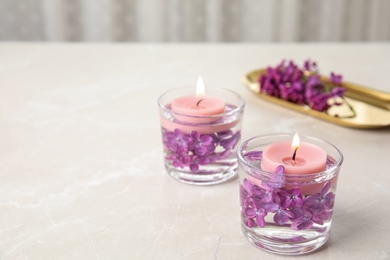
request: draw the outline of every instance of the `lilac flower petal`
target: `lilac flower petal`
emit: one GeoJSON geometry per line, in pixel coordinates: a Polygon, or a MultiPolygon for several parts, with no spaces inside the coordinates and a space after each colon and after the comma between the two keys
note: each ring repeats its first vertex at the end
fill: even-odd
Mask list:
{"type": "Polygon", "coordinates": [[[339,97],[343,97],[345,93],[346,89],[342,87],[334,87],[331,92],[331,97],[335,97],[335,96],[339,97]]]}
{"type": "Polygon", "coordinates": [[[196,155],[201,156],[205,155],[207,151],[207,148],[202,146],[198,146],[194,148],[194,151],[196,155]]]}
{"type": "Polygon", "coordinates": [[[257,213],[255,209],[249,207],[245,209],[245,215],[250,218],[253,218],[257,216],[257,213]]]}
{"type": "Polygon", "coordinates": [[[261,227],[263,227],[261,228],[265,227],[265,222],[264,215],[259,215],[261,214],[257,215],[255,219],[257,224],[261,227]]]}
{"type": "Polygon", "coordinates": [[[294,215],[292,212],[284,210],[278,210],[274,216],[274,222],[279,225],[283,225],[287,223],[294,215]]]}
{"type": "Polygon", "coordinates": [[[243,181],[243,186],[247,192],[251,192],[251,191],[253,188],[253,183],[247,179],[245,178],[243,181]]]}
{"type": "Polygon", "coordinates": [[[311,219],[313,223],[320,224],[318,225],[323,225],[322,216],[322,214],[318,215],[314,214],[312,217],[312,219],[311,219]]]}
{"type": "Polygon", "coordinates": [[[199,165],[195,163],[191,163],[190,166],[190,170],[193,172],[195,172],[199,170],[199,165]]]}
{"type": "Polygon", "coordinates": [[[250,151],[252,152],[248,152],[243,155],[243,157],[247,158],[248,161],[251,161],[262,160],[262,153],[264,152],[260,151],[250,151]]]}
{"type": "Polygon", "coordinates": [[[320,215],[319,213],[316,217],[318,217],[319,220],[324,221],[329,220],[331,217],[333,212],[330,210],[328,211],[327,210],[323,211],[320,215]]]}
{"type": "Polygon", "coordinates": [[[284,174],[285,170],[284,166],[282,165],[281,165],[277,166],[277,168],[275,169],[275,173],[282,174],[284,174]]]}
{"type": "Polygon", "coordinates": [[[291,218],[291,220],[294,220],[301,219],[303,214],[303,211],[301,207],[295,207],[291,209],[291,211],[293,215],[291,218]]]}
{"type": "Polygon", "coordinates": [[[318,207],[318,206],[320,202],[320,195],[318,194],[313,194],[306,197],[306,199],[304,201],[304,205],[310,207],[318,207]]]}
{"type": "Polygon", "coordinates": [[[301,196],[301,190],[298,188],[293,188],[292,190],[291,188],[290,194],[296,196],[301,196]]]}
{"type": "Polygon", "coordinates": [[[196,131],[192,131],[191,133],[191,137],[193,137],[195,139],[199,139],[200,135],[200,133],[196,131]]]}
{"type": "Polygon", "coordinates": [[[281,210],[279,211],[275,214],[273,219],[275,223],[279,225],[283,225],[287,223],[289,221],[289,217],[283,212],[285,211],[281,211],[281,210]]]}
{"type": "Polygon", "coordinates": [[[297,226],[297,230],[305,230],[311,228],[313,226],[313,222],[311,221],[305,221],[301,223],[297,226]]]}
{"type": "Polygon", "coordinates": [[[200,138],[202,144],[204,145],[208,145],[212,143],[213,139],[211,136],[205,135],[200,138]]]}
{"type": "Polygon", "coordinates": [[[342,75],[338,75],[332,72],[331,71],[330,78],[331,82],[337,85],[340,85],[342,81],[342,75]]]}
{"type": "Polygon", "coordinates": [[[273,193],[272,192],[273,199],[276,204],[276,206],[277,204],[279,208],[280,207],[282,203],[282,199],[280,195],[279,196],[279,192],[284,192],[283,190],[279,191],[279,189],[275,189],[273,193]]]}
{"type": "Polygon", "coordinates": [[[279,208],[279,206],[277,204],[269,202],[264,202],[266,203],[262,203],[261,206],[264,209],[268,212],[276,212],[279,208]]]}
{"type": "Polygon", "coordinates": [[[246,222],[247,227],[252,228],[254,225],[255,227],[255,221],[253,219],[249,218],[246,222]]]}
{"type": "Polygon", "coordinates": [[[251,193],[252,193],[253,198],[256,200],[260,200],[264,198],[266,194],[265,195],[265,191],[256,185],[254,185],[251,193]]]}
{"type": "Polygon", "coordinates": [[[210,159],[207,155],[205,156],[201,156],[197,158],[197,161],[199,165],[206,165],[210,163],[210,159]]]}
{"type": "Polygon", "coordinates": [[[323,204],[326,209],[329,209],[333,208],[335,195],[334,194],[333,192],[330,192],[324,196],[323,199],[323,204]]]}
{"type": "Polygon", "coordinates": [[[324,195],[329,191],[330,187],[330,182],[326,182],[326,183],[321,190],[321,195],[323,196],[324,195]]]}

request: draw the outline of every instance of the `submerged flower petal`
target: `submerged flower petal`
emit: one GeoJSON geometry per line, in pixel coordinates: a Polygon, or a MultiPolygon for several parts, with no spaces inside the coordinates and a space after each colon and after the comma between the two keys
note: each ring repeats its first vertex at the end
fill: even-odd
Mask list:
{"type": "Polygon", "coordinates": [[[275,214],[273,220],[274,218],[274,222],[279,225],[283,225],[287,223],[289,221],[290,217],[293,217],[293,214],[289,211],[282,210],[278,210],[275,214]]]}
{"type": "Polygon", "coordinates": [[[243,155],[243,157],[244,157],[249,161],[251,161],[262,160],[262,156],[263,152],[261,151],[250,151],[252,152],[248,152],[243,155]]]}

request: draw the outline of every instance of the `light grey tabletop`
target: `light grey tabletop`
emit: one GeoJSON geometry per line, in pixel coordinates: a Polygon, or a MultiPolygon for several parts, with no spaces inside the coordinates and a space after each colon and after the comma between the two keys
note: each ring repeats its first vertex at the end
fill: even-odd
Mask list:
{"type": "Polygon", "coordinates": [[[301,64],[307,57],[317,61],[323,74],[333,71],[343,74],[346,80],[390,92],[390,44],[268,44],[262,45],[238,44],[234,45],[222,44],[211,45],[193,44],[174,45],[106,44],[37,44],[1,43],[0,51],[0,259],[278,259],[285,258],[261,251],[250,244],[241,233],[237,179],[224,184],[206,187],[196,187],[179,183],[167,175],[164,170],[157,102],[158,95],[173,88],[194,85],[198,76],[202,75],[206,85],[229,88],[243,95],[246,100],[243,128],[243,140],[261,134],[285,132],[315,136],[329,141],[341,149],[345,157],[339,180],[330,239],[320,251],[301,258],[308,259],[381,259],[390,257],[390,176],[389,164],[390,152],[390,131],[349,129],[297,113],[259,99],[244,87],[240,80],[247,71],[278,63],[282,58],[293,59],[301,64]]]}

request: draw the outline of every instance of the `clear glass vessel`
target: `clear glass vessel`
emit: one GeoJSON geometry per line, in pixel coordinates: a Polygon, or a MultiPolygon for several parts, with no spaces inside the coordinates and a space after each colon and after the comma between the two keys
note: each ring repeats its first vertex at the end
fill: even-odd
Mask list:
{"type": "Polygon", "coordinates": [[[331,226],[338,175],[343,161],[343,155],[335,146],[325,141],[316,138],[305,136],[300,136],[302,142],[306,142],[319,147],[325,151],[327,156],[324,170],[320,172],[315,172],[304,174],[287,174],[282,171],[270,172],[264,171],[261,164],[265,148],[274,143],[292,141],[293,135],[288,134],[269,135],[257,136],[242,143],[239,147],[237,153],[239,165],[240,205],[242,230],[246,238],[254,245],[269,252],[285,255],[297,255],[311,252],[322,246],[328,239],[331,226]]]}
{"type": "Polygon", "coordinates": [[[179,112],[172,110],[172,102],[176,99],[188,96],[195,95],[195,88],[186,87],[172,90],[165,93],[158,98],[164,155],[165,166],[168,173],[177,180],[184,183],[198,185],[208,185],[220,183],[227,181],[237,176],[238,169],[238,165],[236,157],[236,152],[241,136],[241,126],[244,107],[244,100],[240,95],[230,90],[219,88],[207,88],[206,93],[207,97],[217,97],[225,102],[224,110],[220,113],[209,115],[196,115],[179,112]]]}

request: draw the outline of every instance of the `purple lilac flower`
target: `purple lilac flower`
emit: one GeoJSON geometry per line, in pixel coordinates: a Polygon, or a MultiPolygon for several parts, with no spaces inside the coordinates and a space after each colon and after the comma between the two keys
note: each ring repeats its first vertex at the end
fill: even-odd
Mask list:
{"type": "MultiPolygon", "coordinates": [[[[342,76],[332,72],[330,76],[330,82],[335,86],[331,88],[321,81],[318,72],[318,68],[316,63],[309,60],[305,61],[302,69],[297,66],[293,61],[287,62],[283,60],[282,62],[275,67],[268,67],[265,74],[260,75],[259,79],[260,89],[261,92],[287,101],[301,105],[307,105],[315,110],[322,111],[327,111],[330,106],[328,99],[335,97],[343,97],[346,88],[341,87],[342,76]]],[[[335,101],[333,105],[339,105],[335,101]]]]}
{"type": "Polygon", "coordinates": [[[210,161],[208,156],[193,156],[188,163],[189,163],[190,170],[193,172],[195,172],[199,170],[199,165],[206,165],[211,162],[210,161]]]}
{"type": "Polygon", "coordinates": [[[290,190],[286,189],[280,189],[280,190],[276,192],[281,201],[281,205],[283,208],[296,207],[301,207],[303,204],[303,198],[301,192],[301,190],[297,188],[295,188],[290,190]]]}
{"type": "MultiPolygon", "coordinates": [[[[211,136],[207,135],[202,135],[202,136],[196,131],[192,131],[191,134],[191,138],[189,142],[187,144],[189,150],[193,150],[195,153],[195,154],[200,156],[205,155],[208,150],[207,146],[208,147],[212,143],[213,139],[211,136]]],[[[214,146],[210,146],[213,147],[214,149],[214,146]]]]}
{"type": "Polygon", "coordinates": [[[321,84],[320,80],[319,75],[312,75],[308,77],[308,79],[306,85],[305,95],[306,103],[312,108],[319,111],[325,111],[330,107],[328,103],[328,99],[330,98],[330,94],[324,92],[324,86],[322,85],[321,84]]]}
{"type": "MultiPolygon", "coordinates": [[[[262,207],[257,207],[254,203],[252,207],[249,207],[249,206],[245,209],[245,213],[248,218],[254,219],[258,226],[263,227],[265,226],[265,221],[264,217],[267,215],[267,211],[262,207]]],[[[255,223],[250,223],[253,224],[255,223]]]]}
{"type": "Polygon", "coordinates": [[[262,201],[266,196],[266,192],[256,185],[255,185],[250,181],[244,178],[243,183],[240,187],[240,191],[241,197],[240,195],[241,201],[241,205],[245,206],[243,207],[245,208],[250,204],[262,201]]]}
{"type": "Polygon", "coordinates": [[[273,219],[275,223],[279,225],[283,225],[287,223],[289,219],[294,217],[294,214],[286,208],[282,206],[281,199],[278,194],[274,194],[274,202],[263,203],[262,205],[266,212],[270,212],[275,213],[274,217],[273,219]]]}
{"type": "Polygon", "coordinates": [[[230,130],[217,133],[207,134],[201,134],[196,131],[192,131],[191,134],[184,134],[180,129],[176,129],[173,131],[168,131],[164,129],[162,130],[164,147],[166,154],[166,159],[170,161],[174,167],[182,168],[187,167],[193,172],[197,172],[200,166],[226,159],[230,157],[240,138],[240,131],[234,132],[230,130]],[[223,147],[217,153],[216,151],[217,147],[223,147]]]}
{"type": "Polygon", "coordinates": [[[295,82],[291,83],[283,84],[280,85],[281,97],[285,100],[301,105],[304,104],[304,94],[303,96],[304,91],[304,87],[301,82],[295,82]]]}
{"type": "Polygon", "coordinates": [[[276,175],[270,175],[268,179],[263,181],[263,187],[266,191],[272,195],[273,191],[277,188],[281,188],[285,179],[284,174],[285,169],[283,165],[279,165],[275,170],[276,175]]]}
{"type": "Polygon", "coordinates": [[[306,71],[311,72],[317,72],[318,70],[317,63],[309,59],[305,61],[304,62],[304,66],[303,66],[306,71]]]}
{"type": "Polygon", "coordinates": [[[330,81],[336,85],[341,85],[342,79],[342,75],[338,75],[332,72],[331,71],[330,77],[330,81]]]}
{"type": "Polygon", "coordinates": [[[310,195],[305,199],[305,203],[304,203],[307,207],[317,211],[321,211],[333,208],[335,196],[333,192],[328,192],[330,188],[330,182],[327,182],[322,189],[320,193],[310,195]]]}
{"type": "Polygon", "coordinates": [[[174,132],[168,132],[166,135],[166,144],[169,149],[173,151],[186,151],[188,147],[188,143],[190,140],[190,138],[182,133],[180,130],[181,129],[175,129],[174,132]]]}
{"type": "Polygon", "coordinates": [[[171,155],[166,158],[172,160],[172,165],[175,167],[183,167],[189,163],[190,163],[191,159],[187,154],[185,151],[177,151],[174,156],[172,155],[171,155]]]}
{"type": "Polygon", "coordinates": [[[295,230],[304,230],[308,229],[312,227],[314,223],[316,223],[320,225],[323,225],[323,222],[314,215],[310,210],[303,208],[301,212],[301,216],[293,221],[291,225],[291,228],[295,230]]]}
{"type": "Polygon", "coordinates": [[[341,87],[334,87],[331,92],[331,97],[336,97],[334,96],[343,97],[345,92],[345,88],[341,87]]]}
{"type": "MultiPolygon", "coordinates": [[[[263,228],[266,224],[264,218],[267,214],[272,213],[274,223],[278,225],[283,225],[290,223],[291,228],[295,230],[305,230],[311,228],[314,224],[323,225],[325,221],[331,219],[334,202],[334,193],[330,191],[330,182],[325,183],[323,187],[319,193],[309,195],[305,197],[299,188],[289,189],[282,187],[271,186],[269,182],[261,181],[261,187],[253,183],[245,178],[240,186],[240,203],[244,222],[248,227],[252,227],[256,225],[263,228]]],[[[284,173],[284,167],[281,166],[277,168],[278,173],[284,173]]],[[[255,154],[254,151],[250,153],[255,154]]]]}

